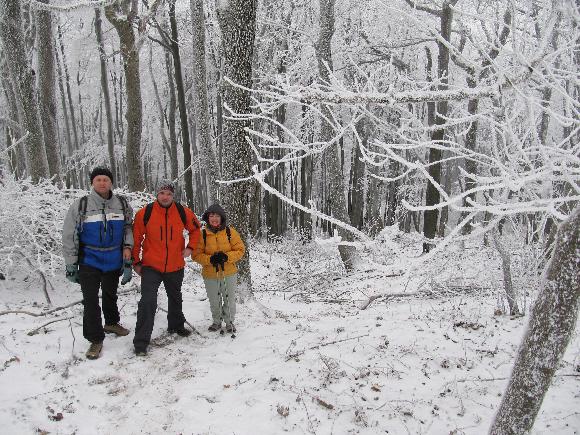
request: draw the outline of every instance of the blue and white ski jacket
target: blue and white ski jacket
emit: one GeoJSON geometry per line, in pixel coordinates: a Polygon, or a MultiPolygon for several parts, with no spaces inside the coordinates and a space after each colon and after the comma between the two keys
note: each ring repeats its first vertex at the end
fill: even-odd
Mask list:
{"type": "Polygon", "coordinates": [[[93,267],[105,272],[122,269],[123,263],[122,251],[124,247],[133,248],[132,224],[133,211],[128,202],[124,215],[122,201],[115,195],[111,193],[109,199],[104,199],[92,189],[87,197],[86,210],[85,214],[80,208],[81,198],[75,200],[68,210],[64,223],[62,240],[63,244],[63,252],[66,264],[72,264],[76,263],[93,267]]]}

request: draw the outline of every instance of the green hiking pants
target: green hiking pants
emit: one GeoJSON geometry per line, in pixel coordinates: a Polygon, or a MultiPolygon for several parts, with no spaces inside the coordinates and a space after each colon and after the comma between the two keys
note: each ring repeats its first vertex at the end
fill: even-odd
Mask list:
{"type": "Polygon", "coordinates": [[[233,323],[235,317],[236,309],[235,296],[237,285],[237,273],[232,275],[215,279],[213,278],[204,278],[206,292],[209,300],[212,317],[214,323],[219,324],[223,320],[227,325],[233,323]]]}

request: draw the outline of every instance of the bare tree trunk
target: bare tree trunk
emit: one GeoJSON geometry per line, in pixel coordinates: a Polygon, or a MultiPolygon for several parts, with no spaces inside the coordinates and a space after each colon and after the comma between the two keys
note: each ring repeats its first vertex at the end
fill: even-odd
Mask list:
{"type": "MultiPolygon", "coordinates": [[[[312,198],[312,184],[313,162],[312,156],[309,156],[302,159],[300,165],[300,183],[301,187],[300,192],[300,204],[306,207],[311,207],[309,202],[312,198]]],[[[312,219],[311,215],[301,210],[299,216],[299,225],[302,236],[306,240],[312,240],[312,219]]],[[[313,130],[310,128],[306,128],[305,137],[305,143],[311,143],[313,138],[313,130]]],[[[303,124],[306,114],[306,106],[302,106],[302,112],[303,124]]]]}
{"type": "Polygon", "coordinates": [[[140,147],[142,131],[142,104],[139,65],[139,53],[135,43],[135,37],[132,24],[136,11],[132,10],[129,13],[127,0],[125,0],[125,14],[123,18],[117,14],[114,5],[105,7],[105,14],[107,18],[116,29],[120,39],[121,50],[126,81],[127,103],[126,115],[127,125],[126,157],[127,163],[128,185],[129,191],[141,191],[145,189],[145,185],[141,168],[141,158],[140,147]]]}
{"type": "Polygon", "coordinates": [[[73,145],[71,136],[70,125],[70,121],[69,119],[65,92],[63,82],[63,74],[59,56],[58,50],[55,49],[55,58],[57,66],[58,83],[62,109],[63,113],[64,120],[67,145],[67,156],[71,156],[73,152],[73,145]]]}
{"type": "MultiPolygon", "coordinates": [[[[439,89],[445,91],[448,87],[448,81],[450,53],[447,45],[440,41],[438,43],[438,77],[440,82],[439,89]]],[[[451,32],[453,16],[453,11],[452,7],[458,0],[445,0],[441,10],[438,14],[440,21],[440,35],[445,41],[449,42],[451,38],[451,32]]],[[[436,144],[442,145],[445,134],[445,126],[448,109],[448,101],[442,101],[437,103],[437,107],[435,119],[435,125],[441,127],[434,130],[431,136],[431,141],[436,144]]],[[[428,169],[429,175],[435,182],[439,184],[441,179],[441,150],[436,148],[430,148],[428,161],[430,165],[428,169]]],[[[437,235],[438,213],[438,209],[424,211],[424,222],[423,233],[426,238],[432,239],[437,235]]],[[[426,206],[428,207],[439,203],[440,199],[440,194],[434,184],[428,181],[426,195],[426,206]]],[[[432,246],[431,243],[425,242],[423,245],[423,252],[429,252],[432,246]]]]}
{"type": "Polygon", "coordinates": [[[207,180],[208,190],[208,202],[211,204],[216,202],[218,197],[218,186],[216,181],[220,176],[219,166],[212,146],[208,104],[205,42],[205,18],[203,4],[203,0],[190,0],[190,6],[192,14],[192,32],[193,48],[194,78],[193,87],[195,103],[195,116],[200,142],[199,147],[207,180]]]}
{"type": "MultiPolygon", "coordinates": [[[[150,51],[149,70],[150,76],[153,86],[155,97],[156,102],[159,113],[159,128],[162,141],[163,148],[165,152],[164,155],[164,163],[166,160],[166,156],[171,156],[171,148],[167,139],[165,131],[165,119],[164,112],[158,87],[153,69],[153,57],[152,44],[150,44],[150,51]]],[[[171,173],[173,179],[177,178],[177,173],[175,174],[171,173]]],[[[166,171],[164,171],[164,175],[167,175],[166,171]]]]}
{"type": "Polygon", "coordinates": [[[575,328],[577,320],[580,298],[579,264],[580,252],[579,240],[580,218],[580,208],[576,208],[570,217],[560,225],[556,237],[556,243],[553,256],[546,270],[543,286],[531,312],[528,326],[517,356],[509,383],[489,433],[495,435],[525,434],[531,430],[544,398],[575,328]]]}
{"type": "Polygon", "coordinates": [[[184,172],[185,190],[187,198],[187,203],[190,208],[194,208],[193,175],[191,147],[184,87],[181,65],[181,60],[179,48],[177,25],[175,14],[175,0],[169,0],[169,18],[171,30],[171,51],[173,56],[175,81],[180,118],[184,161],[184,172]]]}
{"type": "MultiPolygon", "coordinates": [[[[350,186],[348,194],[349,215],[353,226],[360,230],[363,226],[365,187],[365,164],[361,161],[362,157],[360,146],[355,138],[352,153],[352,157],[350,181],[350,186]]],[[[356,124],[356,129],[364,148],[368,145],[369,130],[366,125],[366,121],[362,119],[356,124]]]]}
{"type": "Polygon", "coordinates": [[[70,77],[66,58],[64,45],[62,31],[60,25],[58,25],[58,36],[60,44],[60,48],[62,59],[62,67],[63,69],[67,96],[68,100],[68,105],[70,113],[71,128],[73,135],[74,140],[75,150],[79,149],[79,142],[77,130],[77,126],[71,89],[70,84],[70,77]]]}
{"type": "Polygon", "coordinates": [[[24,128],[30,133],[26,140],[27,168],[32,179],[35,184],[42,178],[47,178],[49,174],[48,163],[39,113],[39,107],[31,69],[27,63],[25,50],[23,44],[24,37],[22,28],[20,0],[0,1],[0,33],[4,46],[4,50],[14,78],[13,88],[16,99],[22,103],[24,128]]]}
{"type": "MultiPolygon", "coordinates": [[[[223,37],[224,59],[224,75],[235,83],[248,88],[252,87],[252,65],[256,27],[256,18],[257,0],[230,0],[223,8],[218,10],[218,18],[223,37]]],[[[251,173],[252,152],[245,139],[246,135],[244,129],[248,125],[248,121],[234,121],[226,119],[223,137],[224,148],[223,160],[223,177],[228,180],[232,180],[248,177],[251,173]]],[[[249,235],[249,199],[251,184],[247,182],[240,182],[227,186],[223,191],[223,199],[234,227],[239,230],[245,241],[249,235]]],[[[250,103],[250,93],[244,90],[224,83],[222,89],[224,102],[236,113],[247,113],[251,112],[250,103]]],[[[239,277],[242,298],[252,296],[251,272],[249,262],[249,249],[240,263],[240,272],[239,277]]]]}
{"type": "Polygon", "coordinates": [[[101,81],[101,86],[103,94],[107,125],[107,146],[109,157],[109,162],[110,168],[118,183],[120,177],[116,169],[116,161],[114,147],[114,138],[113,121],[108,83],[108,75],[106,61],[106,54],[104,50],[102,31],[102,22],[100,9],[95,9],[95,30],[96,36],[100,59],[101,81]]]}
{"type": "Polygon", "coordinates": [[[509,251],[502,244],[499,239],[498,229],[494,229],[492,235],[494,244],[500,255],[502,260],[504,288],[507,298],[510,311],[510,315],[521,315],[517,301],[516,294],[513,285],[511,271],[511,260],[509,251]]]}
{"type": "MultiPolygon", "coordinates": [[[[45,145],[50,177],[59,176],[60,170],[60,154],[58,145],[56,115],[55,86],[54,43],[52,25],[52,16],[50,11],[42,10],[38,10],[37,15],[37,28],[38,51],[37,65],[41,115],[44,137],[44,143],[45,145]]],[[[50,0],[41,0],[46,4],[50,0]]]]}
{"type": "Polygon", "coordinates": [[[168,112],[167,119],[169,134],[171,152],[170,155],[170,163],[172,180],[176,180],[179,175],[178,160],[178,146],[176,128],[176,98],[174,80],[174,76],[172,70],[171,54],[166,50],[165,57],[165,61],[168,84],[169,92],[168,112]]]}
{"type": "MultiPolygon", "coordinates": [[[[324,152],[322,157],[327,169],[328,179],[328,197],[330,205],[330,210],[333,216],[341,221],[350,225],[350,220],[347,208],[344,183],[339,155],[339,145],[327,148],[324,152]]],[[[334,8],[335,0],[320,0],[320,31],[316,47],[316,52],[318,63],[319,75],[322,82],[330,83],[330,73],[333,69],[331,45],[331,39],[334,33],[334,8]]],[[[347,271],[352,270],[355,253],[353,246],[339,245],[339,252],[344,265],[347,271]]],[[[333,139],[333,126],[323,118],[321,128],[321,140],[327,142],[333,139]]],[[[349,232],[340,228],[339,233],[344,241],[354,241],[353,235],[349,232]]],[[[332,115],[327,105],[322,105],[321,110],[324,117],[331,121],[332,115]]]]}
{"type": "MultiPolygon", "coordinates": [[[[6,127],[7,147],[9,147],[25,133],[20,127],[21,123],[20,121],[21,117],[15,95],[13,89],[14,88],[8,67],[6,64],[6,59],[0,55],[0,68],[1,78],[0,82],[4,91],[7,104],[7,110],[10,117],[10,122],[6,123],[6,127]]],[[[9,152],[9,161],[10,167],[16,179],[23,179],[26,175],[26,161],[24,148],[26,144],[21,144],[9,152]]]]}

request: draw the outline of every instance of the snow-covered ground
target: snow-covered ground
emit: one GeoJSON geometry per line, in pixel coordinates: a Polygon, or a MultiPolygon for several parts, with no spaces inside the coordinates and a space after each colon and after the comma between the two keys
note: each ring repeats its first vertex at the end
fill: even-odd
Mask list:
{"type": "MultiPolygon", "coordinates": [[[[210,321],[209,307],[197,267],[189,263],[184,288],[184,311],[189,322],[201,333],[187,338],[167,337],[165,313],[158,310],[150,353],[144,358],[133,356],[132,337],[106,337],[102,357],[94,362],[84,359],[87,343],[82,336],[82,308],[79,304],[43,317],[15,314],[0,315],[0,433],[115,434],[149,433],[218,434],[349,434],[486,434],[506,384],[527,318],[512,318],[500,312],[497,295],[501,285],[500,263],[495,252],[473,245],[440,255],[408,276],[404,275],[420,252],[420,243],[395,231],[385,231],[378,249],[366,253],[357,273],[343,275],[332,240],[305,245],[290,240],[280,244],[256,244],[253,248],[252,269],[257,301],[238,306],[238,333],[235,339],[206,331],[210,321]],[[361,308],[369,296],[419,292],[416,296],[375,299],[365,310],[361,308]],[[47,322],[70,317],[42,328],[38,334],[28,336],[28,332],[47,322]]],[[[537,434],[580,434],[580,342],[577,329],[532,431],[537,434]]],[[[21,309],[37,313],[46,308],[38,274],[21,274],[15,265],[0,284],[1,310],[21,309]]],[[[60,276],[51,277],[53,306],[62,306],[80,299],[80,289],[60,276]]],[[[123,324],[134,329],[138,296],[136,278],[118,299],[123,324]]],[[[160,307],[167,307],[163,290],[159,294],[160,307]]],[[[524,281],[516,276],[516,285],[521,291],[524,281]]]]}

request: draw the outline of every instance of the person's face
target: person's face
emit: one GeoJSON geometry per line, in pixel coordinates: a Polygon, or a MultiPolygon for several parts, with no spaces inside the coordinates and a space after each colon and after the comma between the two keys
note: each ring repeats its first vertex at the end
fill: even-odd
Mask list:
{"type": "Polygon", "coordinates": [[[160,204],[164,207],[169,207],[172,203],[174,199],[174,193],[169,190],[161,190],[157,195],[157,199],[160,204]]]}
{"type": "Polygon", "coordinates": [[[208,217],[209,223],[209,225],[215,228],[219,227],[221,224],[221,218],[220,214],[216,213],[209,213],[208,217]]]}
{"type": "Polygon", "coordinates": [[[112,187],[112,181],[108,176],[104,175],[97,175],[93,180],[92,185],[94,189],[100,196],[105,197],[107,196],[112,187]]]}

